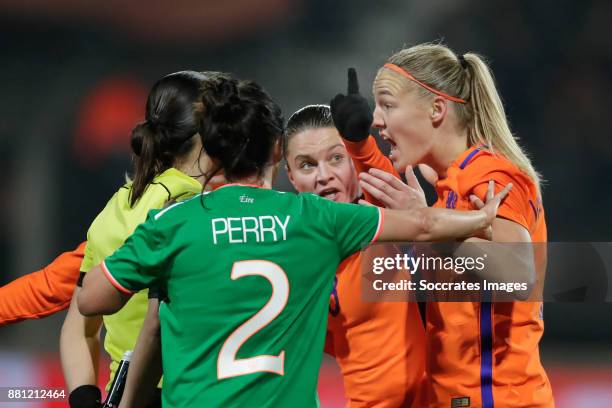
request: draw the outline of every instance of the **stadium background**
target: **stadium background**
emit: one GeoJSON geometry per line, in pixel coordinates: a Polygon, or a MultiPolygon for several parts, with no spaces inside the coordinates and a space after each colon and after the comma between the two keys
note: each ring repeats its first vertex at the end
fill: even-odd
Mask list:
{"type": "MultiPolygon", "coordinates": [[[[336,93],[345,91],[347,66],[357,67],[363,93],[369,96],[371,81],[385,58],[405,45],[440,39],[459,52],[478,51],[490,59],[513,127],[547,181],[543,190],[550,241],[611,241],[612,223],[609,205],[612,195],[608,178],[612,171],[612,125],[609,116],[612,105],[612,34],[608,24],[612,17],[612,4],[608,1],[522,1],[436,0],[427,1],[305,0],[176,0],[172,2],[37,0],[0,0],[0,170],[3,177],[0,205],[0,285],[42,266],[60,252],[71,249],[85,238],[87,227],[123,179],[129,164],[129,133],[134,123],[142,118],[144,102],[149,86],[162,75],[182,69],[229,71],[243,78],[252,78],[264,85],[281,105],[286,116],[307,103],[327,103],[336,93]]],[[[551,377],[558,407],[609,407],[612,396],[612,304],[547,304],[545,308],[546,329],[541,352],[551,377]]],[[[59,331],[64,313],[52,317],[0,329],[0,386],[62,384],[57,355],[59,331]]],[[[326,360],[322,370],[321,393],[324,408],[342,406],[341,382],[332,361],[326,360]]],[[[283,174],[276,187],[291,189],[283,174]]]]}

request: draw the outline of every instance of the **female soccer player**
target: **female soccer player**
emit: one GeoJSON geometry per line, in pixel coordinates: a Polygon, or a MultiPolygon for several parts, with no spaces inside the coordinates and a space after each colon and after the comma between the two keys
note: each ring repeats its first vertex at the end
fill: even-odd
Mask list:
{"type": "MultiPolygon", "coordinates": [[[[81,271],[87,272],[109,255],[113,253],[145,218],[149,210],[161,208],[169,200],[179,201],[201,192],[205,174],[210,164],[206,155],[202,154],[201,141],[198,135],[200,117],[202,112],[200,87],[214,74],[189,71],[182,71],[167,76],[158,81],[150,91],[146,105],[146,120],[135,127],[130,144],[135,155],[133,180],[119,189],[91,225],[81,271]]],[[[133,350],[147,310],[147,290],[136,294],[125,308],[113,316],[97,317],[84,317],[78,311],[75,296],[62,329],[60,342],[62,363],[67,386],[70,392],[70,404],[74,407],[86,407],[99,405],[100,391],[96,385],[100,329],[103,323],[106,329],[105,348],[112,358],[111,379],[125,351],[133,350]]]]}
{"type": "MultiPolygon", "coordinates": [[[[349,407],[376,407],[385,408],[418,406],[418,392],[423,378],[425,358],[424,329],[417,304],[413,302],[389,302],[365,303],[361,301],[361,252],[352,255],[341,264],[336,272],[329,311],[325,352],[335,357],[343,376],[344,387],[349,407]]],[[[289,179],[297,191],[313,193],[336,202],[350,203],[358,201],[361,195],[357,173],[343,141],[333,123],[329,106],[323,105],[309,105],[295,112],[289,119],[286,126],[284,153],[289,179]]],[[[381,157],[377,163],[367,163],[373,167],[381,167],[393,173],[393,168],[387,158],[381,157]]],[[[366,201],[374,201],[366,192],[366,201]]]]}
{"type": "MultiPolygon", "coordinates": [[[[546,242],[546,228],[540,190],[540,177],[510,131],[503,107],[488,65],[476,54],[455,55],[446,45],[422,44],[402,50],[391,57],[378,72],[373,88],[376,105],[372,124],[391,145],[390,158],[398,171],[419,163],[430,165],[438,174],[436,207],[469,210],[480,200],[469,196],[484,197],[488,181],[492,179],[501,186],[511,183],[515,186],[500,208],[493,225],[493,240],[500,242],[546,242]]],[[[550,384],[539,359],[538,344],[543,332],[542,306],[540,302],[472,303],[432,303],[427,308],[427,407],[554,407],[550,384]]],[[[339,95],[331,102],[335,122],[342,134],[366,143],[372,114],[364,98],[359,95],[353,70],[349,75],[349,96],[339,95]]],[[[390,174],[363,175],[362,187],[390,207],[398,208],[407,187],[390,174]]],[[[533,268],[516,268],[514,280],[534,285],[536,278],[533,268]]],[[[539,245],[526,257],[533,257],[540,267],[546,264],[546,256],[539,245]]],[[[382,155],[374,144],[366,155],[382,155]]]]}
{"type": "Polygon", "coordinates": [[[322,355],[329,296],[336,269],[343,259],[358,251],[363,243],[378,240],[425,240],[471,236],[485,230],[495,217],[496,209],[508,188],[487,203],[480,211],[463,212],[426,208],[415,212],[384,210],[375,207],[336,203],[311,194],[280,193],[270,189],[273,173],[281,154],[282,121],[279,108],[262,88],[251,81],[217,78],[205,84],[203,92],[204,114],[200,133],[205,151],[230,184],[152,214],[116,252],[87,274],[78,297],[79,310],[87,315],[116,313],[135,292],[156,284],[165,295],[159,310],[164,374],[163,405],[176,407],[229,406],[278,407],[316,407],[316,383],[322,355]]]}

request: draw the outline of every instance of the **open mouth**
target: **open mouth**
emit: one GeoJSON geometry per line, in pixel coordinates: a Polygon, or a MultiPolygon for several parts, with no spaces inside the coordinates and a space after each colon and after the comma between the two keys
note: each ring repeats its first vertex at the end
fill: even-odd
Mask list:
{"type": "Polygon", "coordinates": [[[386,134],[384,133],[380,133],[381,138],[386,141],[390,143],[392,147],[392,148],[396,147],[396,143],[386,134]]]}
{"type": "Polygon", "coordinates": [[[390,149],[389,156],[392,161],[396,156],[397,158],[397,145],[390,137],[385,134],[381,134],[382,139],[389,143],[391,148],[390,149]]]}
{"type": "Polygon", "coordinates": [[[334,188],[326,188],[317,193],[319,194],[318,195],[322,197],[330,200],[335,201],[338,195],[339,191],[338,189],[334,188]]]}

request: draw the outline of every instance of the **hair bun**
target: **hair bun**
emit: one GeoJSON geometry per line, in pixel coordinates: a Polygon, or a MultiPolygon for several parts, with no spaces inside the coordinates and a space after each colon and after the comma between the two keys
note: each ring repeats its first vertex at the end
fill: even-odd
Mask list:
{"type": "Polygon", "coordinates": [[[240,121],[248,111],[248,102],[241,99],[238,87],[238,82],[234,79],[219,81],[214,81],[210,84],[211,92],[205,93],[203,100],[203,104],[208,111],[208,115],[214,122],[233,122],[240,121]]]}
{"type": "Polygon", "coordinates": [[[226,177],[230,181],[254,174],[260,175],[270,159],[270,155],[275,142],[281,135],[283,127],[280,110],[263,88],[251,81],[238,81],[230,77],[218,77],[204,85],[202,98],[203,106],[203,112],[200,132],[204,149],[210,157],[219,161],[226,177]]]}
{"type": "Polygon", "coordinates": [[[221,104],[215,107],[211,113],[215,120],[220,121],[226,121],[230,122],[239,120],[243,117],[246,112],[247,108],[244,103],[239,97],[235,95],[231,95],[228,100],[221,104]]]}

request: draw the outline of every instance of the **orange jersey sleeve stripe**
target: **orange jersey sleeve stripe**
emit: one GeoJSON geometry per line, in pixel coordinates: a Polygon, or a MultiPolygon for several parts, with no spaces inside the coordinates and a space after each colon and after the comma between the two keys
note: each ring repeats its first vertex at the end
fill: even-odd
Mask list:
{"type": "Polygon", "coordinates": [[[80,266],[83,258],[86,243],[82,242],[75,250],[63,253],[47,266],[40,270],[24,276],[0,288],[0,326],[28,319],[35,319],[45,317],[65,309],[69,306],[80,272],[80,266]]]}
{"type": "Polygon", "coordinates": [[[371,243],[375,243],[379,238],[383,228],[384,224],[384,211],[382,208],[378,207],[379,218],[376,232],[372,240],[371,239],[371,243]]]}
{"type": "Polygon", "coordinates": [[[104,274],[112,285],[117,289],[123,293],[128,295],[132,295],[136,292],[133,292],[127,289],[120,284],[112,275],[106,266],[104,260],[100,265],[101,268],[104,274]]]}

